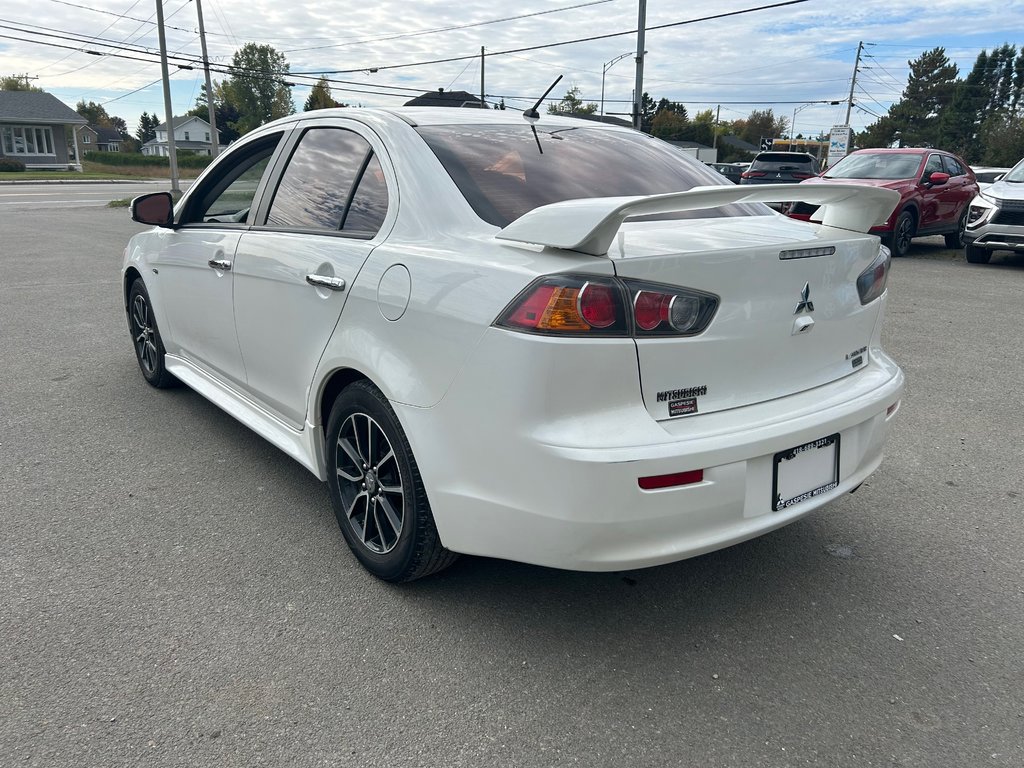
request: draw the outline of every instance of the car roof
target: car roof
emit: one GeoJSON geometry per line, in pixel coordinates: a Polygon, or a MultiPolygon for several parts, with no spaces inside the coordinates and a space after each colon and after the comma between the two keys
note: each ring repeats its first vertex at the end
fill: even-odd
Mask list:
{"type": "MultiPolygon", "coordinates": [[[[501,110],[469,108],[435,107],[376,107],[360,108],[342,107],[293,114],[274,123],[281,124],[304,119],[333,117],[353,119],[373,123],[382,121],[391,123],[400,121],[413,126],[490,124],[496,125],[522,126],[527,123],[520,110],[501,110]]],[[[616,131],[630,131],[634,129],[595,120],[591,120],[541,113],[537,125],[541,127],[557,126],[572,127],[586,127],[616,131]]]]}

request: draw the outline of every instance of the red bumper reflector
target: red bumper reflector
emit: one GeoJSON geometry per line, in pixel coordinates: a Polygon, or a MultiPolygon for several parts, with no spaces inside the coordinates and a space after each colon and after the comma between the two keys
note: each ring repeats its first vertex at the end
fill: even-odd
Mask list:
{"type": "Polygon", "coordinates": [[[897,401],[891,405],[887,409],[886,416],[888,417],[893,415],[899,408],[901,404],[901,401],[897,401]]]}
{"type": "Polygon", "coordinates": [[[641,489],[650,490],[693,484],[698,483],[703,481],[703,469],[690,471],[656,476],[644,477],[638,479],[638,483],[641,489]]]}

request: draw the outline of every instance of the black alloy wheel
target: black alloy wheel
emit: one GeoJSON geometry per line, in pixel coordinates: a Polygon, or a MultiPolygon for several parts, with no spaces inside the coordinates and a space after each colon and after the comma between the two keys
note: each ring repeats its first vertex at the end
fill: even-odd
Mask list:
{"type": "Polygon", "coordinates": [[[901,212],[897,218],[891,239],[891,248],[892,256],[897,257],[903,257],[908,253],[915,230],[915,221],[912,213],[906,210],[901,212]]]}
{"type": "Polygon", "coordinates": [[[344,389],[334,404],[328,423],[326,436],[329,489],[337,521],[349,546],[364,567],[379,578],[393,582],[411,581],[441,570],[458,558],[441,544],[419,472],[407,439],[389,403],[380,391],[367,382],[361,380],[344,389]]]}
{"type": "Polygon", "coordinates": [[[152,309],[150,298],[142,278],[136,278],[130,289],[127,308],[129,326],[137,359],[141,372],[148,383],[157,388],[167,388],[176,386],[180,383],[165,367],[165,351],[152,309]]]}

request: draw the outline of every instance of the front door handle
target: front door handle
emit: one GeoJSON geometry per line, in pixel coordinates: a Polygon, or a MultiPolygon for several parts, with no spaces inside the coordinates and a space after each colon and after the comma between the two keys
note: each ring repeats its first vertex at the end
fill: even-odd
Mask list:
{"type": "Polygon", "coordinates": [[[346,286],[345,280],[338,277],[333,277],[316,274],[307,274],[305,279],[307,283],[316,287],[323,287],[335,291],[343,291],[346,286]]]}
{"type": "Polygon", "coordinates": [[[231,267],[231,261],[223,259],[210,259],[207,264],[212,268],[221,271],[230,271],[231,267]]]}

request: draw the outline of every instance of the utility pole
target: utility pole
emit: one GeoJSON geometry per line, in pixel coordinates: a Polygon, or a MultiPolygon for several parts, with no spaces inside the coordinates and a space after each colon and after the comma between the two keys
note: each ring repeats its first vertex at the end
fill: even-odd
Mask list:
{"type": "MultiPolygon", "coordinates": [[[[718,127],[720,120],[720,105],[717,105],[716,112],[715,122],[713,128],[713,149],[717,149],[717,145],[718,127]]],[[[717,154],[716,157],[717,160],[717,154]]]]}
{"type": "Polygon", "coordinates": [[[633,105],[633,127],[637,130],[641,130],[641,109],[643,89],[643,68],[645,48],[646,4],[646,0],[639,0],[637,49],[636,60],[636,76],[633,105]]]}
{"type": "Polygon", "coordinates": [[[485,61],[485,51],[484,46],[481,46],[480,52],[481,58],[480,85],[480,92],[481,108],[486,108],[485,95],[485,77],[484,73],[485,61]]]}
{"type": "Polygon", "coordinates": [[[844,125],[849,126],[853,102],[854,92],[859,66],[859,61],[864,45],[863,41],[859,41],[851,84],[850,92],[848,100],[844,125]]]}
{"type": "Polygon", "coordinates": [[[211,131],[211,156],[215,158],[219,153],[219,134],[216,122],[214,96],[212,89],[211,79],[204,24],[201,4],[201,0],[196,0],[197,13],[205,78],[208,107],[208,114],[211,131]]]}
{"type": "Polygon", "coordinates": [[[168,145],[170,172],[171,192],[180,195],[181,191],[179,185],[178,170],[174,137],[174,130],[166,46],[162,0],[156,0],[159,45],[160,49],[166,123],[168,130],[168,145]]]}

